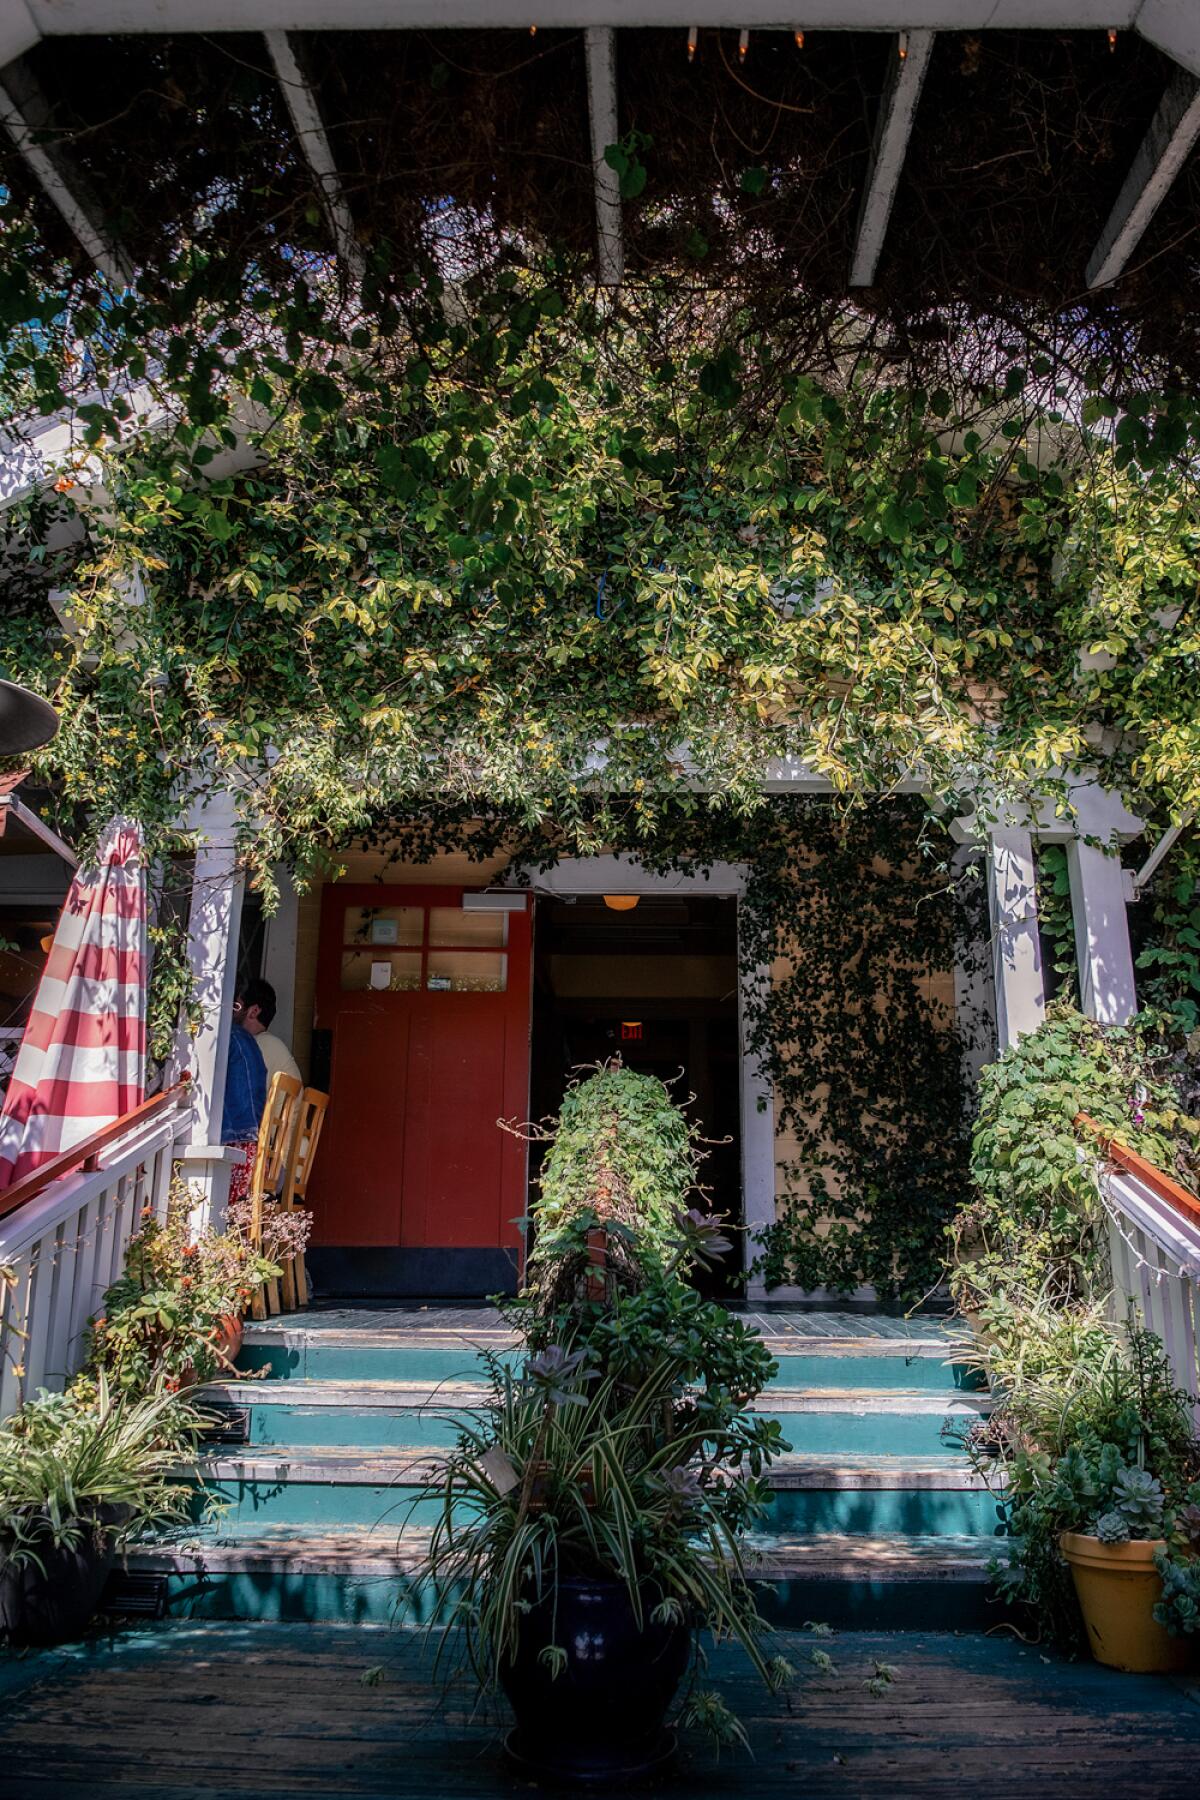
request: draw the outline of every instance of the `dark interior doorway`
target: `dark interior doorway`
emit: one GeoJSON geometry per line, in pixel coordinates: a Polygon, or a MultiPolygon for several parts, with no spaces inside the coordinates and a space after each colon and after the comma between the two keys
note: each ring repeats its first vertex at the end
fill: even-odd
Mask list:
{"type": "MultiPolygon", "coordinates": [[[[701,1172],[710,1209],[741,1225],[740,1065],[736,902],[735,898],[643,896],[631,910],[613,911],[599,895],[574,899],[540,898],[535,915],[531,1086],[532,1118],[556,1114],[573,1071],[620,1053],[627,1067],[663,1078],[675,1099],[685,1103],[709,1144],[701,1172]]],[[[714,1293],[736,1293],[743,1252],[740,1234],[719,1275],[701,1284],[714,1293]]],[[[539,1146],[531,1152],[531,1179],[536,1179],[540,1164],[539,1146]]]]}

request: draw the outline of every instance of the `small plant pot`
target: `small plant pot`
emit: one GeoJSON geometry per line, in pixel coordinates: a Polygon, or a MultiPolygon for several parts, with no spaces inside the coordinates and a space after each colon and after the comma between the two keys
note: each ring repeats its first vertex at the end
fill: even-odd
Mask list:
{"type": "MultiPolygon", "coordinates": [[[[233,1364],[242,1346],[244,1330],[243,1321],[239,1315],[232,1313],[221,1316],[208,1334],[208,1340],[218,1357],[218,1375],[226,1374],[229,1365],[233,1364]]],[[[198,1377],[195,1365],[188,1363],[178,1374],[178,1388],[183,1389],[196,1385],[198,1377]]]]}
{"type": "Polygon", "coordinates": [[[647,1618],[639,1630],[624,1583],[564,1578],[554,1591],[522,1617],[517,1655],[499,1673],[518,1723],[505,1742],[511,1759],[534,1774],[570,1784],[609,1784],[637,1778],[661,1766],[674,1751],[674,1735],[664,1723],[690,1657],[692,1634],[688,1624],[656,1625],[647,1618]],[[556,1677],[540,1654],[552,1644],[566,1652],[567,1664],[556,1677]]]}
{"type": "Polygon", "coordinates": [[[236,1312],[222,1315],[212,1335],[212,1342],[218,1353],[232,1363],[236,1360],[243,1343],[244,1327],[242,1318],[236,1312]]]}
{"type": "Polygon", "coordinates": [[[38,1551],[41,1563],[0,1561],[0,1629],[14,1647],[54,1645],[81,1637],[94,1616],[115,1556],[111,1532],[102,1527],[88,1535],[78,1548],[50,1547],[38,1551]]]}
{"type": "Polygon", "coordinates": [[[1173,1637],[1153,1617],[1153,1607],[1162,1599],[1162,1582],[1154,1563],[1155,1554],[1168,1548],[1163,1539],[1109,1544],[1092,1535],[1065,1532],[1060,1535],[1060,1547],[1069,1564],[1094,1659],[1105,1665],[1128,1672],[1180,1672],[1193,1665],[1196,1650],[1188,1639],[1173,1637]]]}

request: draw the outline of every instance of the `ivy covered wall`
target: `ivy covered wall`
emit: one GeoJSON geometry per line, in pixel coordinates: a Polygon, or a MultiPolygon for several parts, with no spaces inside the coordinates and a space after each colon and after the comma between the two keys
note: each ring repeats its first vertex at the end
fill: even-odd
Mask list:
{"type": "MultiPolygon", "coordinates": [[[[945,1226],[961,1199],[966,1176],[969,1101],[954,986],[955,960],[978,927],[978,883],[950,875],[948,839],[918,800],[896,800],[848,814],[821,800],[776,795],[747,820],[704,811],[669,811],[651,842],[613,843],[612,848],[640,854],[651,868],[696,871],[716,860],[746,864],[749,884],[738,914],[743,967],[771,969],[771,983],[753,994],[746,1022],[748,1047],[771,1075],[776,1141],[776,1224],[755,1250],[766,1283],[849,1292],[868,1284],[887,1297],[919,1298],[940,1279],[945,1226]]],[[[557,859],[558,846],[512,820],[427,815],[381,828],[341,858],[344,881],[485,886],[513,864],[518,878],[557,859]]],[[[301,897],[295,1025],[296,1052],[304,1062],[312,1018],[320,889],[301,897]]]]}

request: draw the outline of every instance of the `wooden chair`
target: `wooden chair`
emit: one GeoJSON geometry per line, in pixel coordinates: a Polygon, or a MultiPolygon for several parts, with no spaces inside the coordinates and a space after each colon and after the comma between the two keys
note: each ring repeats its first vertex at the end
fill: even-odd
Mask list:
{"type": "MultiPolygon", "coordinates": [[[[277,1071],[271,1078],[259,1132],[249,1192],[251,1205],[250,1236],[255,1249],[261,1250],[264,1195],[278,1195],[286,1182],[293,1154],[301,1104],[302,1084],[298,1078],[277,1071]]],[[[251,1306],[252,1317],[260,1320],[280,1310],[278,1280],[263,1285],[255,1292],[251,1306]]]]}
{"type": "MultiPolygon", "coordinates": [[[[291,1211],[304,1202],[329,1098],[328,1094],[306,1087],[297,1105],[297,1121],[292,1150],[281,1198],[284,1211],[291,1211]]],[[[308,1305],[307,1279],[304,1254],[300,1253],[285,1262],[283,1277],[283,1302],[289,1310],[308,1305]]]]}

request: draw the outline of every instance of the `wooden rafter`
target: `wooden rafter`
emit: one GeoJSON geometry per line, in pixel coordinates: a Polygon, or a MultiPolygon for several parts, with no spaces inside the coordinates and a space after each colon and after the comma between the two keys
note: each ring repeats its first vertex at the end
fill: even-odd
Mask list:
{"type": "Polygon", "coordinates": [[[602,286],[617,287],[622,279],[624,255],[619,175],[605,160],[605,149],[618,141],[615,32],[608,28],[589,28],[585,35],[591,146],[594,171],[597,230],[597,258],[599,277],[602,286]]]}
{"type": "Polygon", "coordinates": [[[105,224],[103,209],[84,173],[76,167],[65,151],[45,135],[50,128],[51,110],[45,95],[25,63],[20,60],[9,63],[0,74],[0,114],[4,126],[25,163],[96,268],[115,285],[129,286],[134,278],[131,267],[105,224]]]}
{"type": "Polygon", "coordinates": [[[1171,79],[1124,182],[1087,267],[1086,282],[1089,288],[1101,287],[1120,276],[1200,134],[1200,80],[1181,69],[1171,79]]]}
{"type": "Polygon", "coordinates": [[[361,283],[364,272],[364,258],[355,236],[353,221],[314,92],[298,61],[290,32],[272,29],[264,34],[271,59],[301,148],[317,184],[323,210],[341,262],[356,283],[361,283]]]}
{"type": "Polygon", "coordinates": [[[900,34],[895,54],[891,58],[877,122],[872,153],[859,212],[850,277],[850,287],[870,287],[874,283],[921,90],[929,62],[935,35],[932,30],[916,30],[900,34]]]}

